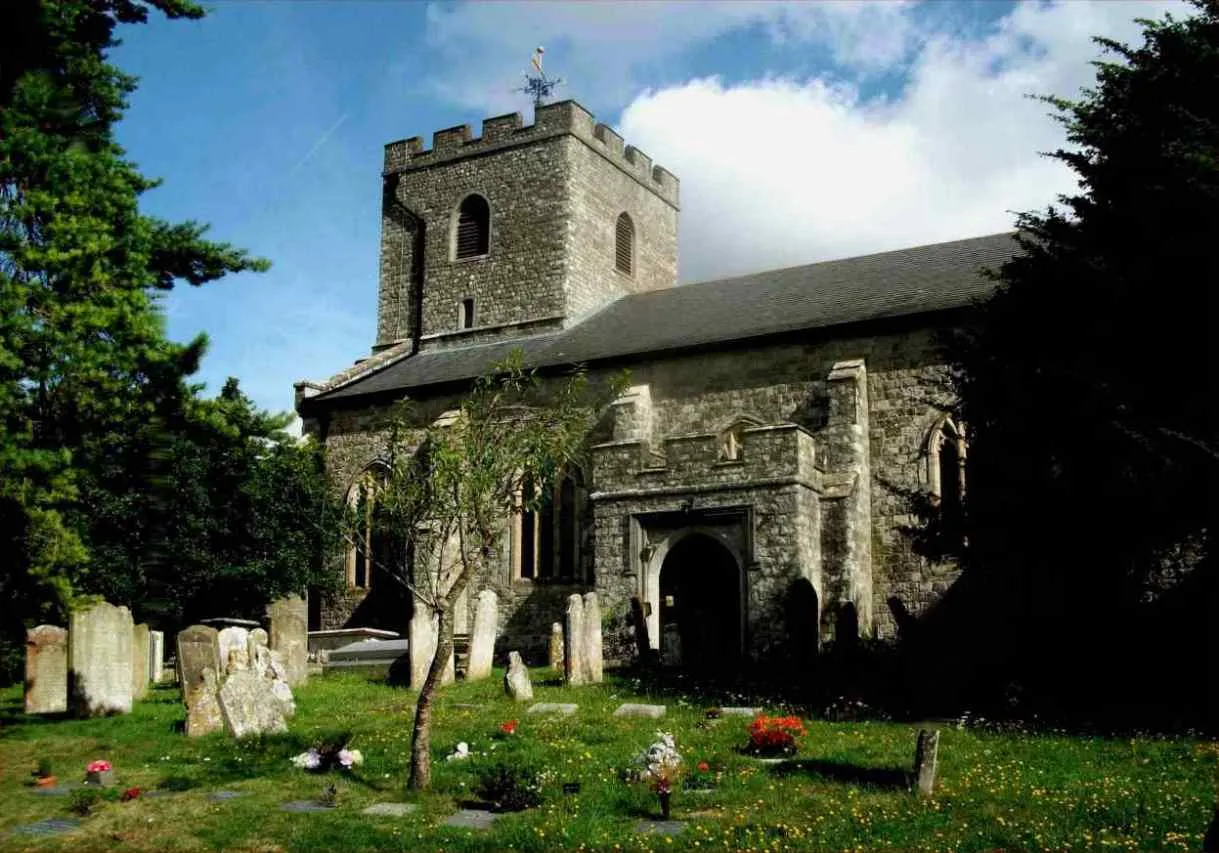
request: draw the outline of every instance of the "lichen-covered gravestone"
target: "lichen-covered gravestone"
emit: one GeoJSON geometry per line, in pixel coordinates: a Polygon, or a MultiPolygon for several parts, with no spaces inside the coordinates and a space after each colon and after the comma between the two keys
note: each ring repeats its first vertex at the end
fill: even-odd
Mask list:
{"type": "Polygon", "coordinates": [[[938,745],[940,733],[938,730],[920,730],[917,742],[914,769],[914,774],[920,796],[929,797],[933,796],[936,776],[938,767],[938,745]]]}
{"type": "Polygon", "coordinates": [[[505,691],[507,695],[517,701],[528,701],[533,699],[533,692],[528,670],[525,666],[518,651],[511,651],[509,655],[509,665],[504,680],[505,691]]]}
{"type": "Polygon", "coordinates": [[[564,655],[564,665],[565,683],[570,686],[583,685],[586,680],[586,668],[583,655],[584,635],[584,623],[583,600],[579,594],[572,594],[569,598],[566,612],[564,638],[565,642],[564,655]]]}
{"type": "Polygon", "coordinates": [[[218,635],[219,653],[222,673],[227,672],[231,669],[246,669],[250,667],[249,652],[249,630],[243,627],[231,626],[220,630],[218,635]]]}
{"type": "Polygon", "coordinates": [[[308,627],[308,609],[306,599],[300,596],[290,596],[272,602],[266,609],[270,623],[269,648],[279,653],[286,671],[288,686],[295,687],[307,681],[308,627]]]}
{"type": "Polygon", "coordinates": [[[162,679],[164,671],[164,632],[154,630],[149,633],[149,667],[148,676],[150,683],[159,684],[162,679]]]}
{"type": "Polygon", "coordinates": [[[133,622],[129,609],[101,602],[90,607],[74,610],[70,617],[69,636],[69,667],[72,708],[82,716],[97,716],[130,712],[132,707],[132,650],[133,622]]]}
{"type": "Polygon", "coordinates": [[[192,692],[202,687],[204,669],[211,669],[215,676],[222,672],[220,661],[218,632],[210,626],[193,625],[178,633],[176,640],[176,666],[184,704],[189,708],[192,692]]]}
{"type": "Polygon", "coordinates": [[[238,738],[256,734],[281,733],[288,730],[283,707],[279,698],[272,693],[271,684],[262,674],[246,669],[238,669],[231,672],[224,680],[219,690],[219,702],[225,725],[230,732],[238,738]]]}
{"type": "Polygon", "coordinates": [[[593,591],[583,595],[583,623],[584,633],[582,647],[582,656],[586,683],[601,683],[603,679],[603,643],[600,608],[597,594],[593,591]]]}
{"type": "Polygon", "coordinates": [[[148,691],[150,632],[148,625],[143,623],[132,626],[132,653],[131,682],[133,699],[137,700],[145,697],[148,691]]]}
{"type": "Polygon", "coordinates": [[[68,631],[60,626],[40,625],[27,632],[24,708],[27,714],[46,714],[66,712],[68,707],[68,631]]]}
{"type": "Polygon", "coordinates": [[[188,737],[196,737],[223,730],[224,721],[218,698],[219,688],[219,676],[216,670],[209,666],[203,669],[198,680],[189,693],[185,730],[188,737]]]}
{"type": "Polygon", "coordinates": [[[479,593],[470,646],[469,659],[466,674],[466,680],[471,681],[489,677],[492,670],[492,664],[498,621],[498,601],[496,593],[492,590],[484,590],[479,593]]]}
{"type": "Polygon", "coordinates": [[[561,671],[564,667],[564,637],[562,624],[555,621],[552,625],[549,643],[549,664],[551,668],[556,671],[561,671]]]}

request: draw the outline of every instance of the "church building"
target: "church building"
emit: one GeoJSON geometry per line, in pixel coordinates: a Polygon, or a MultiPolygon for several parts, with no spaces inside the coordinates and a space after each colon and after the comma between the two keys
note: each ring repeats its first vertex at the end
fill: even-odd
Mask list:
{"type": "MultiPolygon", "coordinates": [[[[325,445],[331,476],[352,502],[371,492],[384,451],[384,413],[405,396],[434,418],[453,408],[470,382],[517,347],[541,371],[583,363],[593,373],[629,371],[631,387],[612,407],[609,426],[582,470],[567,472],[545,510],[506,519],[499,563],[470,590],[456,629],[461,632],[480,588],[495,589],[501,610],[499,654],[515,648],[535,663],[545,659],[548,637],[570,594],[597,591],[604,616],[607,657],[630,657],[633,647],[632,598],[642,603],[650,645],[668,662],[749,663],[843,636],[894,637],[896,613],[918,614],[938,599],[956,579],[956,568],[917,556],[902,529],[912,523],[910,496],[922,492],[949,509],[963,497],[967,433],[945,413],[948,402],[942,339],[994,285],[980,271],[1001,264],[1019,249],[1007,233],[677,286],[679,180],[571,100],[537,107],[531,126],[515,114],[486,119],[477,138],[466,125],[435,132],[429,149],[416,137],[385,146],[377,329],[370,355],[324,382],[298,382],[295,402],[306,429],[325,445]]],[[[405,632],[411,604],[368,560],[373,543],[354,543],[343,564],[346,592],[315,604],[312,628],[379,627],[405,632]]]]}

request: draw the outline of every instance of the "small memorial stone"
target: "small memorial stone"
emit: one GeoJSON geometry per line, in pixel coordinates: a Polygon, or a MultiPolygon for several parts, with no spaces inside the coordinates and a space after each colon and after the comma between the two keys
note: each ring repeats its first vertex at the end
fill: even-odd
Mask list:
{"type": "Polygon", "coordinates": [[[504,678],[504,685],[506,694],[517,701],[527,701],[532,700],[533,694],[531,682],[528,670],[524,664],[518,651],[511,651],[509,655],[509,665],[504,678]]]}
{"type": "Polygon", "coordinates": [[[407,803],[395,803],[387,802],[385,803],[378,803],[363,809],[361,813],[365,815],[378,816],[403,817],[418,809],[417,804],[407,803]]]}
{"type": "Polygon", "coordinates": [[[483,590],[478,595],[477,607],[470,642],[470,648],[466,676],[467,681],[482,679],[491,676],[493,655],[498,625],[498,602],[496,593],[492,590],[483,590]]]}
{"type": "Polygon", "coordinates": [[[578,704],[568,703],[538,703],[527,709],[526,713],[531,714],[552,714],[571,715],[575,713],[578,708],[578,704]]]}
{"type": "Polygon", "coordinates": [[[617,717],[640,717],[657,719],[664,716],[667,707],[663,705],[640,704],[636,703],[624,703],[614,711],[612,716],[617,717]]]}
{"type": "Polygon", "coordinates": [[[933,796],[938,760],[938,743],[940,734],[939,730],[920,730],[918,737],[914,767],[914,773],[920,795],[927,797],[933,796]]]}
{"type": "Polygon", "coordinates": [[[66,629],[50,625],[41,625],[27,631],[24,705],[26,714],[46,714],[66,712],[68,707],[67,661],[68,657],[68,633],[66,629]]]}
{"type": "Polygon", "coordinates": [[[489,829],[499,815],[487,810],[473,809],[462,809],[445,821],[445,825],[451,827],[482,830],[489,829]]]}
{"type": "Polygon", "coordinates": [[[248,796],[247,792],[228,790],[219,790],[209,795],[207,799],[214,801],[223,801],[248,796]]]}

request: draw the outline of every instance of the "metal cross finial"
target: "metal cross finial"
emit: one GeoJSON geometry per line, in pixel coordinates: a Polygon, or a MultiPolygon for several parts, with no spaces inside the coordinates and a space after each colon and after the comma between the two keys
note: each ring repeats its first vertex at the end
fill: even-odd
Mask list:
{"type": "Polygon", "coordinates": [[[517,91],[523,92],[532,96],[535,108],[541,106],[546,98],[549,98],[554,88],[564,83],[562,78],[548,79],[542,67],[543,48],[539,46],[534,52],[531,62],[535,73],[523,72],[527,84],[517,91]]]}

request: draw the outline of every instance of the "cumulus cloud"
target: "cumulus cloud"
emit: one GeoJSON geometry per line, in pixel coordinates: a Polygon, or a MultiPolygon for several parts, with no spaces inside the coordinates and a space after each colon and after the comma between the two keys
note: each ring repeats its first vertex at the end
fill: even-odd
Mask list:
{"type": "Polygon", "coordinates": [[[1020,4],[989,34],[974,40],[932,35],[917,49],[900,96],[867,100],[839,74],[802,79],[777,78],[726,86],[714,77],[642,94],[625,109],[620,122],[624,136],[682,178],[681,271],[683,280],[697,280],[1009,230],[1015,211],[1041,209],[1076,187],[1072,173],[1056,161],[1038,155],[1065,145],[1062,127],[1048,115],[1050,108],[1029,94],[1075,95],[1094,80],[1095,34],[1136,42],[1140,30],[1132,15],[1156,17],[1168,6],[1068,3],[1058,5],[1020,4]]]}

